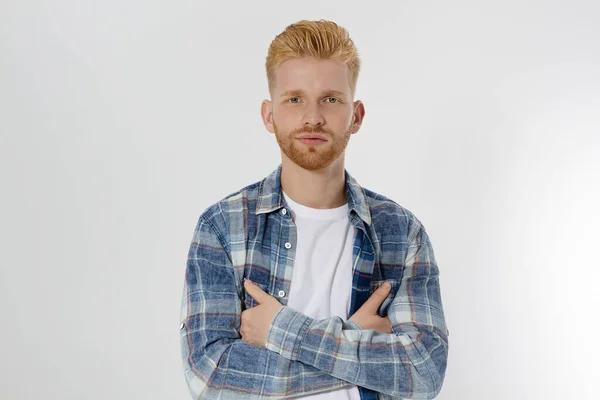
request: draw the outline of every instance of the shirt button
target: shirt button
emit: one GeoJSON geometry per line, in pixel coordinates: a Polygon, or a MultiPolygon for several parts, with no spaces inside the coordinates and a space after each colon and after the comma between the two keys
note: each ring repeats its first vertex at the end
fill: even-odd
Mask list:
{"type": "Polygon", "coordinates": [[[184,323],[181,323],[180,328],[180,330],[184,328],[185,324],[184,326],[184,323]]]}
{"type": "Polygon", "coordinates": [[[291,248],[291,244],[288,242],[286,242],[284,246],[285,246],[286,249],[290,249],[291,248]]]}
{"type": "Polygon", "coordinates": [[[281,298],[285,297],[285,291],[281,290],[279,290],[278,295],[281,298]]]}
{"type": "Polygon", "coordinates": [[[284,215],[286,215],[287,211],[285,208],[283,209],[282,209],[281,213],[284,215]]]}

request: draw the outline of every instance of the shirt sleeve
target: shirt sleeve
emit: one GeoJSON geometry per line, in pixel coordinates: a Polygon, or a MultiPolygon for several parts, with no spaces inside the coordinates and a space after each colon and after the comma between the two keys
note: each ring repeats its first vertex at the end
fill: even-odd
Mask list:
{"type": "Polygon", "coordinates": [[[209,221],[201,217],[198,222],[189,251],[182,297],[181,311],[180,340],[184,374],[189,391],[194,399],[211,399],[215,398],[240,399],[262,398],[279,399],[307,395],[350,386],[347,382],[302,362],[288,359],[265,348],[253,346],[242,340],[239,331],[241,322],[242,290],[237,282],[230,256],[225,249],[223,238],[209,221]]]}
{"type": "Polygon", "coordinates": [[[274,318],[270,327],[266,347],[288,359],[311,365],[338,378],[394,397],[417,399],[431,399],[437,396],[441,389],[445,374],[448,350],[448,333],[443,311],[439,281],[439,272],[429,237],[420,222],[416,222],[409,236],[401,283],[387,311],[392,324],[392,333],[388,334],[372,330],[358,330],[345,327],[341,318],[337,317],[315,320],[288,307],[283,307],[274,318]]]}

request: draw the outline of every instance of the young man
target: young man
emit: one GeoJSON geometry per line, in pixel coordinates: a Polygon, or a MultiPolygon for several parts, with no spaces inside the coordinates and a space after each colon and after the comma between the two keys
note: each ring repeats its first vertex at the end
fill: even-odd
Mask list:
{"type": "Polygon", "coordinates": [[[365,111],[361,100],[353,101],[360,64],[356,49],[346,30],[330,21],[301,21],[286,28],[270,45],[266,66],[271,101],[263,100],[261,111],[266,130],[274,134],[281,149],[282,163],[269,176],[230,195],[206,209],[199,218],[189,250],[182,304],[180,332],[184,372],[189,389],[194,399],[277,399],[301,397],[315,399],[432,399],[440,392],[445,374],[448,350],[448,334],[442,306],[438,271],[431,243],[422,223],[411,212],[386,197],[360,186],[344,168],[344,152],[350,136],[359,130],[365,111]]]}

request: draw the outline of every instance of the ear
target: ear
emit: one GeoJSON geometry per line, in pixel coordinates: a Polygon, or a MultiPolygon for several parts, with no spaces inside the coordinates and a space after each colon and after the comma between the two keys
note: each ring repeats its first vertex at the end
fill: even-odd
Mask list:
{"type": "Polygon", "coordinates": [[[358,100],[354,102],[354,110],[352,118],[351,129],[351,133],[353,134],[357,132],[362,124],[363,119],[365,114],[365,110],[363,102],[360,100],[358,100]]]}
{"type": "Polygon", "coordinates": [[[261,117],[266,128],[269,132],[274,133],[275,133],[275,131],[273,125],[273,111],[272,102],[268,100],[264,99],[261,105],[261,117]]]}

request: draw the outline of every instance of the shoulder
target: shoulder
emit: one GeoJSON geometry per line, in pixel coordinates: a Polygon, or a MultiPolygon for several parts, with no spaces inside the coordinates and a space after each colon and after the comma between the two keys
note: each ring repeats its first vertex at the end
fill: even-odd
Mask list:
{"type": "Polygon", "coordinates": [[[406,235],[410,236],[422,228],[423,225],[413,212],[396,201],[382,194],[363,187],[368,206],[371,214],[372,224],[376,232],[392,233],[397,232],[401,232],[406,235]]]}
{"type": "Polygon", "coordinates": [[[259,180],[241,188],[227,195],[205,208],[199,216],[199,220],[213,226],[214,229],[221,232],[226,230],[231,221],[243,216],[250,211],[254,210],[256,207],[259,190],[263,180],[259,180]]]}

